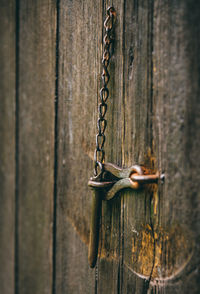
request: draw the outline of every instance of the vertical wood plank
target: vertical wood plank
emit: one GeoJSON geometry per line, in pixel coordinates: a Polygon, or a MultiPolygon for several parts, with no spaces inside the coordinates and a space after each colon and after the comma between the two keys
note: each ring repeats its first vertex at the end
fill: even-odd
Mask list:
{"type": "Polygon", "coordinates": [[[61,0],[59,12],[59,60],[58,107],[58,161],[57,184],[57,218],[56,259],[56,293],[94,293],[95,289],[95,271],[90,269],[87,261],[88,249],[86,245],[89,241],[89,234],[91,203],[92,198],[87,183],[93,171],[92,159],[95,146],[96,120],[96,112],[98,85],[98,67],[97,60],[99,60],[98,49],[101,43],[101,33],[99,24],[101,16],[100,12],[101,10],[100,3],[92,1],[65,1],[61,0]]]}
{"type": "MultiPolygon", "coordinates": [[[[151,46],[152,40],[152,2],[147,1],[141,2],[114,1],[113,5],[115,6],[118,16],[118,21],[116,32],[115,55],[111,64],[111,81],[114,75],[114,81],[111,85],[112,100],[107,103],[113,106],[108,115],[112,117],[112,123],[108,121],[106,148],[108,156],[107,160],[118,164],[124,167],[130,166],[134,164],[145,164],[149,166],[150,162],[146,155],[152,147],[152,140],[151,127],[152,123],[151,114],[151,58],[152,50],[151,46]]],[[[143,270],[139,265],[140,262],[135,255],[133,244],[134,240],[139,238],[138,247],[140,247],[142,240],[142,234],[138,237],[139,233],[146,225],[151,227],[150,208],[148,209],[150,200],[150,196],[144,190],[139,192],[128,191],[124,191],[119,194],[117,198],[109,203],[104,203],[102,226],[104,260],[100,261],[99,286],[99,293],[128,293],[132,291],[136,293],[141,293],[148,288],[148,282],[153,264],[151,262],[147,265],[148,271],[146,274],[146,279],[141,279],[140,275],[143,270]],[[113,281],[108,284],[108,280],[113,281]]]]}
{"type": "MultiPolygon", "coordinates": [[[[200,22],[199,18],[200,6],[196,1],[185,1],[166,2],[155,1],[154,16],[154,47],[153,70],[155,114],[156,123],[154,127],[154,132],[156,140],[156,156],[158,160],[159,169],[165,171],[166,177],[164,186],[160,188],[158,225],[167,231],[170,242],[164,242],[164,237],[160,241],[162,252],[160,259],[162,263],[161,276],[164,277],[168,272],[168,279],[153,286],[160,293],[162,289],[168,293],[199,293],[199,262],[200,258],[199,249],[199,240],[200,224],[199,213],[200,209],[199,176],[200,167],[199,162],[199,152],[200,102],[199,98],[200,88],[199,80],[200,74],[200,61],[198,49],[200,45],[200,22]]],[[[156,266],[152,275],[156,276],[156,266]]],[[[157,250],[155,254],[159,256],[157,250]]]]}
{"type": "Polygon", "coordinates": [[[17,287],[16,291],[21,294],[26,293],[51,293],[52,285],[52,243],[53,201],[54,165],[54,111],[55,89],[56,23],[56,1],[52,0],[40,1],[42,0],[32,1],[21,0],[19,7],[19,97],[18,148],[18,217],[18,260],[17,287]]]}
{"type": "Polygon", "coordinates": [[[198,65],[197,50],[192,58],[192,48],[198,48],[198,39],[199,25],[197,15],[192,19],[189,10],[195,7],[195,3],[173,4],[150,1],[102,1],[101,4],[69,2],[61,1],[60,10],[59,110],[58,129],[59,138],[58,145],[58,176],[56,276],[56,288],[58,293],[68,292],[99,293],[144,293],[169,291],[169,293],[187,293],[193,282],[196,288],[198,275],[197,262],[199,257],[198,253],[194,254],[190,264],[191,253],[198,251],[198,235],[194,237],[199,224],[197,215],[198,207],[188,224],[189,212],[187,208],[198,203],[197,187],[188,183],[186,171],[184,181],[187,193],[193,192],[192,205],[186,197],[181,176],[185,174],[179,171],[176,164],[181,163],[184,171],[190,170],[196,184],[199,180],[194,158],[190,159],[193,169],[186,164],[186,153],[191,147],[197,159],[196,145],[192,140],[192,135],[197,140],[196,134],[198,107],[197,99],[199,91],[198,84],[198,65]],[[101,69],[99,61],[101,57],[99,47],[102,41],[102,26],[106,8],[113,3],[118,15],[116,30],[115,54],[112,59],[109,70],[111,77],[109,86],[111,97],[108,103],[108,127],[106,131],[106,160],[126,167],[135,163],[147,166],[153,170],[165,171],[167,177],[165,185],[159,184],[159,190],[153,185],[138,192],[125,191],[110,203],[103,203],[100,247],[97,280],[95,285],[94,273],[87,267],[87,248],[79,239],[88,244],[90,206],[89,191],[86,184],[93,166],[91,160],[94,148],[93,135],[96,131],[96,107],[92,99],[88,102],[88,97],[98,96],[101,69]],[[179,172],[179,185],[170,179],[179,172]],[[179,33],[186,31],[190,46],[183,38],[179,33]],[[187,94],[194,101],[195,107],[188,103],[187,94]],[[183,283],[186,279],[186,272],[191,274],[187,275],[187,287],[183,290],[183,283]],[[192,68],[194,69],[189,80],[190,87],[187,80],[192,68]],[[179,200],[184,213],[180,213],[179,200]],[[182,82],[187,86],[187,90],[181,86],[182,82]],[[185,140],[183,150],[180,143],[185,140]],[[190,122],[194,114],[194,124],[190,122]],[[184,50],[179,50],[182,43],[184,50]],[[183,77],[179,77],[183,70],[183,77]],[[80,261],[79,267],[76,259],[80,261]],[[78,57],[74,52],[79,52],[78,57]]]}
{"type": "MultiPolygon", "coordinates": [[[[109,98],[107,102],[108,106],[108,110],[106,114],[107,124],[106,133],[105,152],[106,156],[105,160],[122,166],[122,152],[123,114],[124,116],[122,103],[123,99],[123,33],[124,5],[124,1],[106,1],[102,1],[103,6],[102,17],[102,33],[105,34],[103,27],[103,22],[105,21],[107,8],[112,5],[116,11],[115,35],[114,50],[108,70],[110,75],[110,80],[108,86],[110,94],[109,98]]],[[[117,293],[120,291],[122,276],[122,235],[123,233],[121,225],[121,198],[120,196],[108,202],[103,201],[102,210],[101,233],[100,248],[99,252],[100,256],[99,263],[98,286],[98,293],[117,293]]],[[[102,72],[101,59],[100,57],[98,61],[100,65],[100,72],[102,72]]],[[[101,83],[101,80],[99,80],[99,87],[101,83]]]]}
{"type": "Polygon", "coordinates": [[[15,48],[15,31],[16,27],[15,12],[15,1],[1,1],[0,36],[1,34],[0,59],[0,115],[1,119],[0,130],[0,189],[1,193],[0,200],[0,292],[7,294],[14,294],[14,262],[15,218],[15,78],[15,57],[16,53],[15,48]]]}
{"type": "MultiPolygon", "coordinates": [[[[123,124],[123,156],[124,160],[123,165],[130,166],[134,164],[143,165],[152,169],[150,158],[147,156],[153,154],[153,141],[151,129],[152,129],[152,99],[151,95],[152,91],[151,75],[152,67],[151,61],[152,57],[152,5],[153,1],[126,1],[124,11],[124,39],[123,96],[123,109],[124,113],[123,124]]],[[[123,271],[121,293],[133,291],[136,293],[146,293],[148,287],[148,283],[153,265],[153,255],[151,239],[151,232],[145,240],[145,234],[147,230],[152,231],[152,222],[150,208],[151,192],[144,189],[144,188],[139,191],[130,191],[124,192],[123,201],[123,216],[122,220],[123,234],[123,271]]]]}
{"type": "MultiPolygon", "coordinates": [[[[115,139],[122,138],[122,165],[129,166],[134,163],[147,166],[153,170],[158,169],[161,173],[165,170],[168,178],[171,171],[171,177],[163,187],[160,183],[159,191],[153,186],[138,193],[122,193],[121,198],[121,216],[113,215],[114,204],[104,204],[103,218],[102,222],[103,228],[104,255],[105,259],[100,262],[99,284],[98,288],[101,294],[109,289],[111,293],[135,291],[135,293],[142,293],[148,291],[165,291],[188,292],[192,284],[194,293],[198,292],[198,276],[197,264],[199,256],[197,241],[188,242],[193,234],[193,239],[198,240],[198,233],[195,237],[194,221],[198,228],[198,219],[193,213],[188,222],[188,206],[192,212],[192,205],[183,193],[183,188],[189,196],[193,192],[194,203],[198,204],[198,195],[196,185],[199,181],[199,174],[194,159],[190,159],[191,163],[190,171],[193,175],[194,182],[191,189],[187,179],[189,169],[185,152],[189,145],[198,159],[198,152],[195,148],[198,136],[195,131],[198,127],[199,104],[196,100],[199,92],[198,81],[199,74],[197,53],[199,25],[196,11],[191,22],[192,9],[198,9],[194,3],[176,4],[172,5],[168,3],[162,4],[158,2],[155,6],[156,23],[154,23],[154,1],[142,2],[125,3],[123,37],[124,42],[123,61],[122,106],[121,110],[124,114],[121,125],[122,130],[115,130],[115,139]],[[112,226],[108,225],[111,213],[119,224],[117,238],[121,239],[120,245],[112,247],[112,226]],[[108,259],[112,256],[113,249],[120,248],[115,257],[119,258],[117,283],[113,287],[116,276],[111,262],[109,267],[108,259]],[[185,173],[184,184],[182,179],[179,184],[173,181],[173,173],[177,175],[178,161],[182,169],[180,173],[182,177],[185,173]],[[167,92],[160,98],[158,92],[158,86],[167,92]],[[179,202],[181,198],[183,213],[179,214],[180,207],[179,202]],[[167,199],[168,192],[174,200],[167,199]],[[186,279],[186,275],[191,270],[192,274],[186,279]],[[186,33],[188,40],[181,38],[186,33]],[[158,53],[158,57],[154,51],[154,44],[158,53]],[[196,252],[190,262],[193,250],[196,252]],[[187,80],[190,74],[190,87],[187,80]],[[153,55],[156,61],[156,66],[153,62],[153,55]],[[188,286],[184,288],[185,279],[188,286]],[[187,134],[182,127],[186,126],[187,134]],[[177,284],[177,273],[180,280],[177,284]],[[194,115],[194,123],[190,122],[194,115]],[[174,101],[171,107],[169,101],[174,101]],[[190,68],[194,68],[192,74],[190,68]],[[190,100],[185,98],[191,96],[190,100]],[[158,17],[156,13],[161,13],[158,17]],[[111,284],[107,280],[112,280],[111,284]],[[171,96],[175,98],[171,100],[171,96]]],[[[119,152],[118,158],[120,158],[120,151],[115,143],[115,151],[119,152]]],[[[119,118],[112,114],[115,118],[117,124],[119,118]]],[[[196,213],[199,209],[197,204],[196,213]]],[[[119,205],[117,209],[119,214],[119,205]]]]}

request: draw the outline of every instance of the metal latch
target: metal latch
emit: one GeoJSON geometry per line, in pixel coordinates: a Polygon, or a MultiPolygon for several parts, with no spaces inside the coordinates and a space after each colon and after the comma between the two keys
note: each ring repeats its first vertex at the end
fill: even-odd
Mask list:
{"type": "Polygon", "coordinates": [[[127,188],[137,190],[145,184],[152,183],[157,183],[159,179],[162,181],[164,180],[164,174],[160,175],[158,172],[154,174],[148,174],[144,168],[138,165],[134,165],[129,168],[124,169],[110,163],[104,163],[101,167],[101,173],[95,177],[93,177],[89,180],[88,185],[93,189],[94,193],[92,203],[92,211],[90,233],[90,237],[88,258],[90,267],[94,267],[96,263],[98,251],[99,233],[100,216],[101,214],[102,200],[109,200],[113,199],[120,190],[127,188]]]}

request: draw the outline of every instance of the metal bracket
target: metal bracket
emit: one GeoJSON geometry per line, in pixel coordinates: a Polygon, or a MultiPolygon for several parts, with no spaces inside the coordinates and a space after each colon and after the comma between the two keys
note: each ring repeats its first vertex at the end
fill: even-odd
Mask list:
{"type": "Polygon", "coordinates": [[[91,178],[88,183],[89,186],[95,189],[104,189],[104,195],[103,200],[110,200],[121,190],[126,188],[130,188],[136,190],[140,188],[142,184],[157,183],[160,177],[162,181],[165,175],[159,175],[159,173],[153,174],[144,174],[144,168],[138,165],[134,165],[129,168],[123,169],[111,163],[105,163],[103,166],[103,171],[99,176],[91,178]],[[111,177],[108,177],[108,173],[109,173],[111,177]],[[113,176],[112,181],[110,178],[113,176]],[[104,174],[104,176],[102,176],[102,173],[104,174]]]}

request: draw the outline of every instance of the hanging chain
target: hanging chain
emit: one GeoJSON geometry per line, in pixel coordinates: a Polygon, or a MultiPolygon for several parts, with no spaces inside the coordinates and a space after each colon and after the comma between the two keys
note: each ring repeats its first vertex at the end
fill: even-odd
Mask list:
{"type": "Polygon", "coordinates": [[[109,96],[109,91],[107,86],[109,81],[110,77],[108,70],[110,59],[112,54],[111,50],[111,46],[114,41],[114,24],[116,16],[115,10],[112,6],[107,9],[107,17],[104,23],[105,31],[105,35],[103,39],[103,56],[102,60],[103,70],[101,77],[102,79],[102,87],[100,90],[100,103],[98,107],[98,117],[97,124],[98,132],[96,136],[96,148],[94,154],[94,175],[97,177],[99,168],[102,173],[103,165],[105,158],[104,144],[105,142],[105,130],[107,125],[107,121],[105,117],[107,110],[107,100],[109,96]]]}

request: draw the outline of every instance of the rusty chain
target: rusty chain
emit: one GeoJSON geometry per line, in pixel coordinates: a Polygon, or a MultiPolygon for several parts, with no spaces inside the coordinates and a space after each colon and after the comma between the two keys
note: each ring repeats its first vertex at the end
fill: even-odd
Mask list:
{"type": "Polygon", "coordinates": [[[103,71],[101,76],[102,80],[102,87],[100,90],[100,103],[98,107],[98,117],[97,124],[98,132],[96,136],[96,148],[94,154],[94,175],[97,176],[99,168],[101,173],[103,169],[103,164],[105,160],[105,156],[104,145],[106,137],[105,136],[105,132],[107,124],[105,117],[107,110],[107,101],[109,97],[109,91],[107,86],[109,81],[110,77],[108,70],[110,59],[112,54],[111,51],[111,46],[114,40],[114,24],[116,17],[116,13],[114,7],[109,7],[107,10],[107,16],[104,22],[105,34],[103,41],[103,57],[102,59],[103,71]]]}

